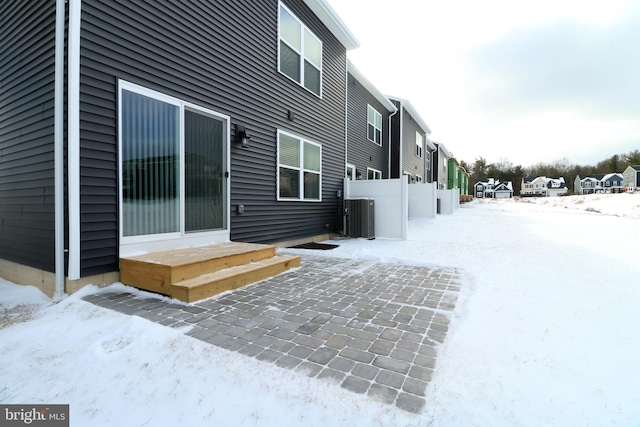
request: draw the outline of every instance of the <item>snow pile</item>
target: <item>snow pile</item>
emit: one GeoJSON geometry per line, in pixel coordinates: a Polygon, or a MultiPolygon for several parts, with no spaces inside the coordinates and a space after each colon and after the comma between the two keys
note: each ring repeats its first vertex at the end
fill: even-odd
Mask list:
{"type": "Polygon", "coordinates": [[[622,194],[584,200],[582,205],[611,198],[608,215],[587,212],[569,197],[530,201],[502,200],[467,203],[453,215],[410,221],[408,241],[354,239],[334,242],[341,246],[331,251],[313,251],[313,255],[416,263],[460,268],[465,282],[445,344],[440,347],[435,373],[427,391],[425,413],[416,416],[324,382],[200,342],[170,328],[96,307],[79,299],[83,294],[101,291],[91,286],[53,306],[40,295],[12,297],[10,293],[24,288],[4,283],[0,289],[0,305],[8,307],[31,301],[42,303],[38,318],[0,329],[0,401],[6,403],[70,403],[72,426],[168,426],[181,425],[288,426],[292,425],[327,426],[435,426],[640,425],[640,335],[637,330],[640,323],[640,265],[636,258],[640,229],[636,214],[640,197],[622,194]],[[628,205],[613,205],[624,199],[633,201],[628,205]]]}
{"type": "Polygon", "coordinates": [[[620,193],[618,194],[594,194],[547,198],[533,198],[525,200],[540,205],[582,210],[589,212],[640,219],[640,193],[620,193]]]}
{"type": "Polygon", "coordinates": [[[52,301],[37,288],[33,286],[17,286],[10,282],[0,278],[0,329],[14,323],[28,320],[34,318],[40,310],[52,304],[52,301]]]}

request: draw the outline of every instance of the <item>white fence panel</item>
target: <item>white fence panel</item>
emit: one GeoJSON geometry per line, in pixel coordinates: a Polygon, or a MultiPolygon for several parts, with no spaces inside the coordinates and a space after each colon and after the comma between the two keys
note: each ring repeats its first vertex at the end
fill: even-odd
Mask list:
{"type": "Polygon", "coordinates": [[[375,225],[375,236],[381,238],[406,239],[407,235],[409,210],[408,205],[408,184],[405,179],[371,180],[358,180],[352,181],[345,178],[344,185],[344,195],[345,199],[354,199],[363,198],[374,199],[375,225]]]}
{"type": "Polygon", "coordinates": [[[413,184],[408,186],[409,194],[409,209],[408,211],[409,217],[420,218],[435,218],[437,213],[437,183],[420,183],[418,184],[413,184]]]}

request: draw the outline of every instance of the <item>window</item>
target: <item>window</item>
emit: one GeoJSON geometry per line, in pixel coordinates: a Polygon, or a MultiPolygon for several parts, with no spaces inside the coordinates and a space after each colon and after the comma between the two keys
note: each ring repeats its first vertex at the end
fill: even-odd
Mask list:
{"type": "Polygon", "coordinates": [[[382,175],[381,171],[370,168],[367,168],[367,179],[370,180],[378,180],[382,179],[382,175]]]}
{"type": "Polygon", "coordinates": [[[367,135],[368,139],[374,142],[379,145],[382,145],[382,115],[370,105],[368,105],[367,114],[367,120],[368,126],[367,135]]]}
{"type": "Polygon", "coordinates": [[[322,66],[322,43],[290,10],[280,3],[279,8],[279,71],[286,75],[316,95],[321,96],[322,66]]]}
{"type": "Polygon", "coordinates": [[[416,175],[416,183],[422,183],[422,177],[418,175],[416,175]]]}
{"type": "Polygon", "coordinates": [[[418,132],[416,132],[416,149],[415,153],[418,157],[422,157],[423,145],[423,136],[418,132]]]}
{"type": "MultiPolygon", "coordinates": [[[[432,153],[431,152],[427,150],[427,152],[425,156],[425,166],[427,171],[430,171],[431,169],[431,157],[432,153]]],[[[445,166],[445,172],[446,170],[446,164],[445,166]]]]}
{"type": "Polygon", "coordinates": [[[349,164],[347,164],[346,167],[346,171],[345,175],[349,180],[353,180],[356,179],[356,170],[355,165],[349,164]]]}
{"type": "Polygon", "coordinates": [[[278,200],[321,201],[321,168],[322,150],[320,145],[278,130],[278,200]]]}

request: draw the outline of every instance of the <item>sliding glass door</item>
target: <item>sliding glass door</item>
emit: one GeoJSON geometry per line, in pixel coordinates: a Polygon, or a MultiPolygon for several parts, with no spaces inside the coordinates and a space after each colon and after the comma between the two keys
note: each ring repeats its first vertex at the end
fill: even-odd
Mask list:
{"type": "Polygon", "coordinates": [[[121,235],[123,242],[133,241],[156,240],[164,238],[174,239],[189,235],[208,233],[218,230],[228,230],[227,215],[228,181],[225,176],[227,159],[228,119],[213,112],[137,86],[121,82],[120,97],[121,235]]]}

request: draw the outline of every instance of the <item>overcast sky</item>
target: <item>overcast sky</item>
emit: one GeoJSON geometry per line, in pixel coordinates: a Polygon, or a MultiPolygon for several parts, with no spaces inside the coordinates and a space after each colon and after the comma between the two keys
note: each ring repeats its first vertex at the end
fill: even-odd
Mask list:
{"type": "Polygon", "coordinates": [[[349,57],[365,76],[383,93],[408,99],[430,127],[432,140],[443,143],[458,159],[470,162],[481,156],[491,163],[504,159],[525,166],[540,162],[551,162],[565,157],[573,164],[594,164],[614,154],[621,154],[640,148],[640,1],[632,0],[419,0],[327,0],[360,42],[361,46],[349,52],[349,57]]]}

